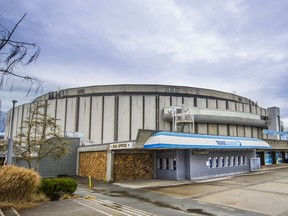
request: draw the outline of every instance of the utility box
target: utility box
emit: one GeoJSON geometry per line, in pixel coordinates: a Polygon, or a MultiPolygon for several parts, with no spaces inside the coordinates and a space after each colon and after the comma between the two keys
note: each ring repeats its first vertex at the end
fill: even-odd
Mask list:
{"type": "Polygon", "coordinates": [[[259,171],[261,169],[261,165],[260,158],[258,157],[256,158],[250,158],[250,171],[259,171]]]}

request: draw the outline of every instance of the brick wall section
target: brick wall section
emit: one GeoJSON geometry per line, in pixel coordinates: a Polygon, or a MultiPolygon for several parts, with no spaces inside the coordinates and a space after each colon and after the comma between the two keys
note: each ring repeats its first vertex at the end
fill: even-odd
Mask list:
{"type": "Polygon", "coordinates": [[[114,156],[114,181],[132,180],[139,179],[148,179],[153,178],[154,170],[153,172],[154,160],[153,154],[149,153],[132,153],[134,154],[128,153],[116,153],[114,156]]]}
{"type": "Polygon", "coordinates": [[[82,176],[91,176],[91,178],[102,181],[106,180],[106,169],[107,157],[106,152],[81,152],[79,156],[79,175],[82,176]]]}

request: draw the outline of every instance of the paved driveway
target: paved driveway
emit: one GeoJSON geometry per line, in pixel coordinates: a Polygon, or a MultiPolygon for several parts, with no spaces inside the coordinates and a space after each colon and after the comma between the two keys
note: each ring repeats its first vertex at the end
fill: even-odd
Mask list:
{"type": "Polygon", "coordinates": [[[151,189],[151,191],[163,194],[187,201],[187,199],[191,199],[195,201],[226,207],[230,207],[247,211],[268,215],[288,215],[288,166],[285,166],[272,169],[263,170],[260,172],[243,175],[212,181],[204,181],[191,184],[151,189]]]}

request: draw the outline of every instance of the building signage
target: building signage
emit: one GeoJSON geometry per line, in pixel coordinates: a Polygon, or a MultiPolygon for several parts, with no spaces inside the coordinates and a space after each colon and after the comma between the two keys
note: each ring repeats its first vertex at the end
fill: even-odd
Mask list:
{"type": "Polygon", "coordinates": [[[204,155],[209,154],[209,151],[193,151],[193,154],[198,155],[204,155]]]}
{"type": "Polygon", "coordinates": [[[110,150],[125,149],[129,149],[134,148],[134,143],[130,142],[126,143],[120,143],[110,144],[110,150]]]}
{"type": "Polygon", "coordinates": [[[228,140],[230,141],[224,140],[215,140],[216,144],[222,146],[242,146],[242,143],[241,142],[237,140],[233,141],[232,139],[232,141],[228,140]]]}
{"type": "Polygon", "coordinates": [[[263,134],[272,135],[277,136],[275,135],[280,135],[281,137],[286,136],[288,136],[288,132],[286,131],[276,131],[264,129],[262,132],[263,134]]]}

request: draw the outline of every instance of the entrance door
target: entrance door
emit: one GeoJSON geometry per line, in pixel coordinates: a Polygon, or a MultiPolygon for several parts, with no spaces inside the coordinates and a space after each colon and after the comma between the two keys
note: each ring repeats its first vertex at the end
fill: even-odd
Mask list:
{"type": "Polygon", "coordinates": [[[261,158],[260,159],[260,162],[261,166],[265,165],[265,157],[264,152],[257,152],[257,157],[261,158]]]}

